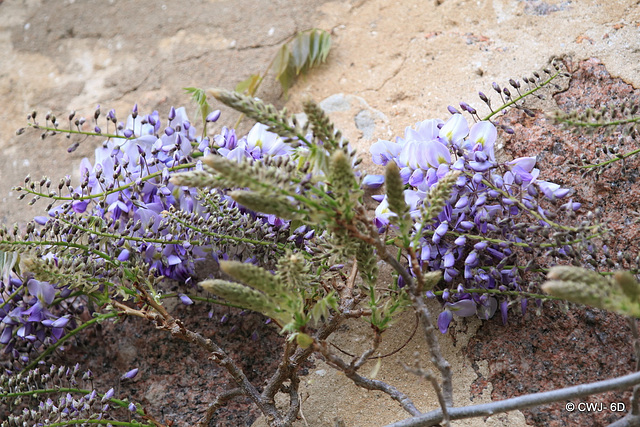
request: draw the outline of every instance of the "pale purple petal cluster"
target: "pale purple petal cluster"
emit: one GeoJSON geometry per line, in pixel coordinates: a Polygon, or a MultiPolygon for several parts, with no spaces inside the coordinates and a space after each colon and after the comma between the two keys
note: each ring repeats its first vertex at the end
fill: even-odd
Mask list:
{"type": "MultiPolygon", "coordinates": [[[[189,246],[187,232],[170,233],[163,212],[169,211],[173,207],[183,212],[196,213],[208,219],[196,197],[197,190],[185,187],[177,188],[169,182],[169,168],[195,162],[194,154],[205,155],[215,152],[239,161],[243,158],[259,160],[266,156],[288,156],[292,148],[277,135],[268,131],[266,126],[257,123],[246,137],[238,138],[233,129],[223,128],[221,133],[212,138],[199,136],[187,117],[185,107],[176,109],[172,107],[165,122],[161,119],[157,111],[147,115],[138,114],[136,109],[118,130],[129,139],[109,139],[96,149],[94,161],[84,158],[80,165],[81,185],[70,189],[70,196],[77,198],[70,205],[72,211],[78,214],[89,214],[105,219],[119,220],[120,228],[114,232],[122,232],[127,221],[140,222],[143,226],[131,233],[132,238],[149,238],[149,229],[155,238],[161,237],[174,241],[184,241],[186,244],[127,240],[123,248],[116,256],[119,261],[127,261],[134,252],[140,254],[158,274],[184,282],[193,274],[195,262],[205,259],[206,251],[202,248],[189,246]],[[118,189],[134,183],[136,188],[118,189]]],[[[275,227],[286,228],[288,223],[272,216],[264,216],[265,223],[275,227]]],[[[208,122],[219,119],[220,111],[215,111],[207,117],[208,122]]],[[[58,206],[48,213],[53,217],[65,208],[58,206]]],[[[224,200],[230,204],[236,203],[223,194],[224,200]]],[[[252,212],[247,214],[253,217],[261,216],[252,212]]],[[[196,162],[196,169],[203,167],[196,162]]],[[[44,218],[37,223],[45,223],[44,218]]]]}
{"type": "MultiPolygon", "coordinates": [[[[451,170],[462,171],[444,208],[421,235],[418,255],[423,267],[429,270],[442,270],[447,286],[460,287],[459,291],[451,294],[437,324],[444,333],[454,315],[468,316],[471,310],[481,318],[488,318],[494,315],[498,306],[496,298],[478,293],[464,293],[465,288],[495,289],[502,286],[509,290],[520,290],[520,271],[515,265],[516,252],[513,244],[523,241],[516,230],[525,208],[545,219],[548,212],[538,205],[539,196],[552,201],[567,197],[572,191],[557,184],[538,179],[540,172],[535,166],[536,157],[523,157],[507,162],[497,162],[495,154],[496,128],[491,122],[481,121],[470,126],[461,114],[453,114],[447,122],[428,120],[417,123],[415,127],[406,129],[404,137],[398,137],[395,142],[380,140],[371,147],[373,162],[382,166],[392,161],[399,167],[402,180],[406,186],[405,198],[415,217],[429,190],[451,170]]],[[[390,211],[385,197],[379,197],[375,220],[377,226],[382,230],[389,226],[389,218],[396,214],[390,211]]],[[[379,186],[383,182],[378,175],[364,181],[379,186]]],[[[580,205],[569,200],[565,209],[577,210],[580,205]]],[[[547,226],[544,220],[533,226],[547,226]]]]}
{"type": "Polygon", "coordinates": [[[24,281],[12,273],[8,281],[0,281],[0,343],[5,354],[11,354],[14,360],[19,360],[23,365],[28,362],[32,351],[39,350],[57,341],[70,330],[77,326],[75,319],[69,314],[61,315],[61,307],[57,305],[52,305],[56,297],[64,298],[70,294],[69,289],[57,287],[47,282],[39,281],[33,278],[25,278],[24,281]]]}

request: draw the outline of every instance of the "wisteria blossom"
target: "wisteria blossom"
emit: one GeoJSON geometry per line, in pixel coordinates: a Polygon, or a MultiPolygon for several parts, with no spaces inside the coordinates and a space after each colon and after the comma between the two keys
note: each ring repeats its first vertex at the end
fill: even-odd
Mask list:
{"type": "MultiPolygon", "coordinates": [[[[516,247],[512,244],[523,242],[514,227],[526,208],[543,218],[548,214],[538,203],[540,195],[548,200],[562,199],[572,192],[552,182],[540,180],[535,157],[524,157],[501,163],[496,160],[495,149],[497,130],[493,123],[481,120],[470,126],[462,114],[453,114],[447,122],[428,120],[417,123],[414,128],[406,128],[404,137],[398,137],[395,142],[380,140],[370,148],[374,164],[385,165],[393,160],[400,169],[400,174],[406,186],[405,195],[412,194],[412,198],[406,198],[413,212],[418,210],[429,190],[452,169],[462,172],[452,191],[450,199],[420,240],[422,246],[417,250],[422,267],[431,270],[442,270],[446,286],[461,286],[457,292],[450,294],[438,322],[440,329],[445,332],[454,314],[462,317],[474,314],[481,318],[489,318],[497,311],[498,303],[496,299],[485,295],[465,293],[464,288],[520,289],[520,271],[511,265],[516,262],[516,247]]],[[[389,218],[396,214],[390,211],[386,199],[382,198],[376,210],[375,224],[382,229],[389,227],[389,218]]],[[[380,186],[383,182],[383,176],[375,175],[364,180],[365,185],[380,186]]],[[[566,207],[574,210],[580,207],[570,201],[566,207]]],[[[549,225],[542,220],[537,225],[549,225]]]]}
{"type": "MultiPolygon", "coordinates": [[[[80,167],[81,185],[74,188],[71,194],[75,199],[71,204],[72,211],[78,214],[89,214],[102,218],[120,220],[120,233],[129,219],[144,225],[130,235],[134,238],[144,237],[147,229],[157,236],[185,242],[189,240],[186,234],[170,232],[163,224],[167,224],[167,220],[163,215],[173,207],[182,212],[195,213],[207,219],[195,190],[185,187],[177,188],[169,182],[171,168],[194,162],[196,170],[202,167],[193,154],[206,155],[214,152],[238,161],[244,158],[259,160],[266,156],[288,156],[291,152],[291,146],[284,143],[279,136],[268,131],[266,125],[256,124],[245,137],[238,138],[233,129],[223,128],[220,133],[211,138],[199,136],[187,117],[185,108],[171,109],[164,122],[157,111],[147,115],[138,114],[136,105],[125,123],[120,123],[118,131],[124,138],[112,138],[105,141],[95,152],[93,161],[86,158],[82,160],[80,167]],[[133,183],[137,186],[136,192],[129,188],[117,190],[133,183]]],[[[194,262],[207,258],[207,253],[201,248],[182,243],[171,244],[137,240],[127,240],[116,258],[120,261],[128,261],[133,252],[140,254],[148,264],[161,275],[181,281],[186,280],[194,274],[194,262]]],[[[250,214],[254,217],[263,217],[266,224],[283,229],[288,227],[288,223],[272,215],[250,214]]],[[[206,118],[209,122],[217,120],[221,113],[215,110],[206,118]]],[[[52,218],[64,210],[62,206],[56,206],[49,213],[52,218]]],[[[225,195],[220,196],[231,206],[235,206],[235,202],[225,195]]],[[[46,218],[42,218],[39,223],[46,224],[46,218]]]]}

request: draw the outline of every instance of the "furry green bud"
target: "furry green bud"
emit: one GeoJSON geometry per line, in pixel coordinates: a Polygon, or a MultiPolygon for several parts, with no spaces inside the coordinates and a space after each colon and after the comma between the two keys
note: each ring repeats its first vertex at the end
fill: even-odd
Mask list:
{"type": "Polygon", "coordinates": [[[276,275],[280,283],[282,283],[289,288],[294,289],[302,289],[308,287],[313,279],[310,273],[310,265],[302,255],[292,253],[287,250],[287,254],[279,259],[277,265],[277,271],[276,275]]]}
{"type": "Polygon", "coordinates": [[[234,164],[237,169],[237,163],[231,161],[225,157],[218,155],[208,155],[203,158],[202,161],[205,165],[220,173],[225,174],[234,173],[234,164]]]}
{"type": "Polygon", "coordinates": [[[427,291],[433,289],[439,282],[442,278],[442,272],[443,271],[439,270],[428,272],[423,274],[423,279],[424,287],[423,291],[427,291]]]}
{"type": "Polygon", "coordinates": [[[250,310],[259,312],[270,317],[275,317],[272,301],[264,294],[247,286],[237,283],[216,279],[214,280],[207,280],[199,283],[204,290],[209,292],[224,299],[230,303],[250,310]]]}
{"type": "Polygon", "coordinates": [[[357,182],[349,159],[343,150],[337,150],[332,155],[330,161],[329,179],[334,193],[339,200],[349,201],[350,197],[350,192],[357,187],[357,182]]]}
{"type": "Polygon", "coordinates": [[[243,191],[239,190],[230,192],[229,195],[235,201],[249,209],[267,214],[272,214],[280,218],[290,220],[301,219],[302,215],[298,211],[297,207],[286,197],[274,195],[267,196],[250,191],[243,191]]]}
{"type": "Polygon", "coordinates": [[[356,251],[356,258],[358,269],[362,278],[366,284],[372,286],[376,283],[378,274],[377,257],[375,256],[373,246],[364,242],[360,241],[356,251]]]}
{"type": "Polygon", "coordinates": [[[243,113],[248,117],[260,123],[270,123],[269,131],[273,132],[284,138],[295,138],[306,133],[297,127],[292,125],[291,120],[287,117],[286,110],[279,111],[272,105],[266,105],[258,99],[227,90],[216,88],[208,89],[208,93],[224,104],[238,111],[243,113]]]}
{"type": "Polygon", "coordinates": [[[634,276],[630,272],[626,271],[619,271],[614,273],[613,277],[615,281],[620,287],[623,291],[625,295],[634,301],[637,301],[640,294],[640,285],[634,276]]]}
{"type": "Polygon", "coordinates": [[[404,197],[404,186],[398,167],[395,162],[391,161],[387,164],[385,171],[385,178],[387,199],[389,207],[389,209],[401,218],[409,212],[409,207],[406,203],[404,197]]]}
{"type": "Polygon", "coordinates": [[[426,202],[423,206],[423,218],[430,219],[435,217],[441,213],[445,205],[451,194],[452,188],[460,175],[460,171],[450,171],[430,189],[426,201],[428,201],[428,207],[426,202]]]}
{"type": "Polygon", "coordinates": [[[286,293],[286,287],[279,281],[277,277],[266,270],[260,267],[248,263],[244,263],[237,261],[220,261],[220,268],[235,279],[252,287],[272,297],[277,297],[286,293]]]}
{"type": "Polygon", "coordinates": [[[562,266],[552,268],[547,277],[551,279],[542,285],[542,290],[551,295],[576,303],[589,305],[594,307],[616,312],[620,314],[640,317],[640,305],[637,299],[639,291],[637,283],[633,277],[617,273],[613,283],[595,272],[584,269],[573,267],[562,266]]]}
{"type": "Polygon", "coordinates": [[[199,171],[192,171],[173,174],[170,179],[171,183],[177,186],[184,186],[200,188],[213,187],[218,187],[220,183],[215,174],[211,173],[211,171],[203,170],[199,171]]]}
{"type": "Polygon", "coordinates": [[[547,278],[552,281],[559,281],[580,282],[597,286],[609,286],[607,279],[595,271],[573,266],[554,266],[548,271],[547,278]]]}
{"type": "Polygon", "coordinates": [[[600,308],[605,308],[605,301],[610,298],[606,289],[598,286],[594,286],[581,281],[551,280],[544,283],[541,287],[543,291],[553,296],[561,298],[575,303],[584,304],[600,308]]]}

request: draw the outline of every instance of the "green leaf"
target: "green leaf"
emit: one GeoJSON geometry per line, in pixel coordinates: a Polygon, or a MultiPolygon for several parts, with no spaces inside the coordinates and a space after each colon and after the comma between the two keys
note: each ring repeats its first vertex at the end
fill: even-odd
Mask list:
{"type": "Polygon", "coordinates": [[[254,96],[259,84],[261,79],[260,75],[252,74],[251,76],[236,85],[235,90],[237,92],[246,94],[250,96],[254,96]]]}
{"type": "Polygon", "coordinates": [[[284,44],[278,51],[274,60],[272,67],[276,74],[276,79],[280,80],[280,77],[286,70],[290,61],[291,54],[289,48],[287,44],[284,44]]]}
{"type": "Polygon", "coordinates": [[[295,68],[297,74],[299,74],[303,68],[307,67],[310,62],[314,59],[310,57],[310,35],[307,33],[302,33],[295,37],[291,44],[291,49],[293,60],[293,64],[295,68]]]}
{"type": "Polygon", "coordinates": [[[0,279],[7,283],[8,283],[10,276],[12,270],[18,259],[18,252],[8,252],[0,251],[0,279]]]}
{"type": "Polygon", "coordinates": [[[211,110],[211,105],[207,102],[207,98],[205,90],[193,87],[188,87],[184,89],[186,93],[191,94],[193,100],[198,106],[198,112],[202,119],[203,123],[206,123],[206,118],[211,110]]]}
{"type": "Polygon", "coordinates": [[[291,41],[281,47],[274,60],[272,67],[275,72],[277,81],[279,81],[286,96],[296,77],[302,73],[306,73],[311,68],[320,64],[326,60],[331,46],[331,39],[329,33],[323,30],[317,29],[312,29],[297,34],[291,41]]]}
{"type": "Polygon", "coordinates": [[[314,341],[312,337],[307,334],[304,333],[300,333],[296,335],[296,341],[299,346],[304,349],[308,348],[314,341]]]}

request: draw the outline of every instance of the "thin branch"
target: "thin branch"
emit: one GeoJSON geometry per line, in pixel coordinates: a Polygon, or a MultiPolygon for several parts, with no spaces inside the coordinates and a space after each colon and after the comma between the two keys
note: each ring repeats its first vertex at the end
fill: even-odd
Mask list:
{"type": "MultiPolygon", "coordinates": [[[[585,384],[544,392],[525,395],[500,401],[477,405],[453,408],[448,408],[450,419],[455,420],[493,415],[499,413],[528,408],[578,398],[610,391],[623,389],[640,384],[640,371],[624,376],[592,383],[585,384]]],[[[415,427],[432,426],[442,422],[443,418],[442,410],[438,409],[430,412],[388,425],[387,427],[415,427]]]]}
{"type": "Polygon", "coordinates": [[[425,338],[431,354],[431,360],[440,372],[442,377],[442,389],[447,406],[453,406],[453,387],[451,370],[451,366],[448,361],[444,358],[440,349],[437,332],[431,320],[431,315],[429,310],[426,305],[422,294],[411,293],[410,296],[413,302],[415,310],[420,314],[422,321],[425,338]]]}
{"type": "Polygon", "coordinates": [[[348,364],[336,355],[330,352],[326,342],[320,343],[315,342],[313,346],[315,350],[320,352],[324,356],[327,363],[336,369],[344,373],[346,377],[353,381],[359,387],[369,390],[376,390],[384,392],[399,403],[403,409],[412,415],[416,416],[422,414],[415,406],[409,397],[394,387],[382,381],[373,379],[369,379],[358,374],[354,365],[354,363],[348,364]]]}
{"type": "Polygon", "coordinates": [[[295,367],[291,362],[290,357],[295,345],[292,341],[287,341],[285,345],[284,352],[282,359],[276,371],[269,380],[261,395],[264,400],[275,403],[274,397],[280,389],[282,385],[291,375],[295,367]]]}
{"type": "Polygon", "coordinates": [[[372,347],[366,351],[356,360],[355,359],[351,362],[351,366],[353,366],[353,369],[356,370],[363,366],[370,358],[373,353],[377,350],[381,342],[381,336],[380,332],[376,329],[372,347]]]}
{"type": "Polygon", "coordinates": [[[239,396],[244,395],[244,391],[240,388],[235,388],[224,392],[216,397],[216,398],[209,407],[206,412],[202,420],[198,423],[198,427],[208,427],[216,411],[223,405],[227,402],[235,397],[239,396]]]}
{"type": "MultiPolygon", "coordinates": [[[[425,336],[431,355],[431,359],[441,373],[442,379],[442,388],[447,406],[453,406],[453,387],[451,369],[450,365],[443,355],[440,349],[437,332],[431,320],[430,312],[425,303],[421,292],[417,290],[421,288],[409,273],[406,268],[401,265],[399,261],[388,252],[387,247],[381,239],[371,221],[362,221],[368,226],[369,236],[358,237],[374,245],[379,257],[386,262],[401,275],[410,291],[408,294],[412,300],[415,311],[419,314],[422,319],[425,336]]],[[[361,217],[366,218],[366,213],[362,211],[357,212],[361,217]]],[[[415,273],[421,279],[422,275],[421,271],[415,273]]],[[[418,283],[422,285],[422,279],[418,283]]]]}
{"type": "Polygon", "coordinates": [[[283,421],[283,425],[291,425],[297,419],[300,412],[301,406],[299,391],[299,385],[300,381],[295,371],[292,371],[290,379],[291,383],[288,388],[290,399],[290,405],[289,409],[286,414],[283,421]]]}
{"type": "Polygon", "coordinates": [[[450,419],[447,406],[442,391],[439,384],[437,380],[431,371],[425,371],[419,366],[417,356],[416,354],[416,366],[413,368],[407,365],[403,364],[404,369],[409,372],[421,377],[428,381],[434,389],[438,398],[439,403],[442,409],[443,414],[443,418],[442,422],[446,427],[450,427],[450,419]]]}
{"type": "Polygon", "coordinates": [[[626,416],[619,420],[613,423],[609,424],[609,426],[607,427],[636,427],[640,425],[640,416],[636,415],[631,414],[633,413],[628,413],[626,416]]]}
{"type": "Polygon", "coordinates": [[[258,407],[265,416],[265,418],[270,425],[280,425],[281,418],[275,405],[264,401],[256,388],[249,380],[241,368],[225,353],[223,349],[210,339],[206,338],[200,334],[187,329],[181,321],[171,316],[163,306],[157,302],[148,293],[144,287],[137,283],[136,287],[143,301],[154,309],[157,313],[147,313],[147,318],[155,322],[157,328],[169,331],[173,337],[195,344],[210,353],[209,359],[213,361],[225,369],[244,392],[258,407]]]}

